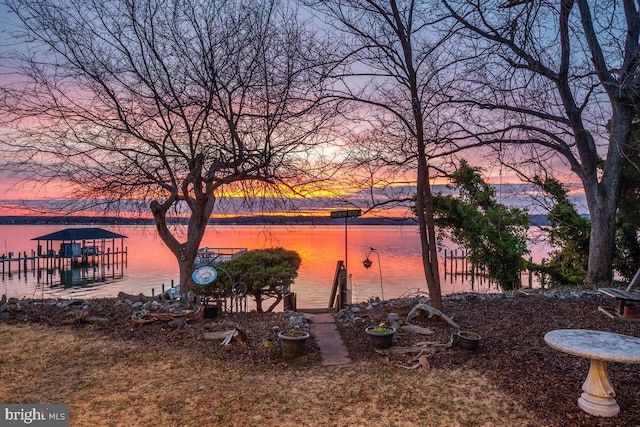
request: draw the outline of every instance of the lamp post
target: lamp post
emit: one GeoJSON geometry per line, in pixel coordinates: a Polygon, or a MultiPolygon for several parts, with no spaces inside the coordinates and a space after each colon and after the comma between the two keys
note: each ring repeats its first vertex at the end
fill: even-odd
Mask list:
{"type": "Polygon", "coordinates": [[[381,291],[381,295],[383,302],[384,300],[384,294],[382,277],[381,266],[380,258],[379,254],[377,250],[371,247],[370,246],[370,251],[367,253],[366,258],[363,262],[364,267],[367,269],[371,267],[373,263],[369,258],[369,256],[373,253],[375,253],[378,259],[379,272],[381,291]]]}
{"type": "Polygon", "coordinates": [[[361,209],[348,209],[344,210],[332,211],[330,212],[331,218],[344,218],[345,220],[345,261],[344,259],[345,270],[348,271],[348,265],[347,260],[348,252],[347,231],[348,219],[352,217],[357,217],[361,216],[361,209]]]}

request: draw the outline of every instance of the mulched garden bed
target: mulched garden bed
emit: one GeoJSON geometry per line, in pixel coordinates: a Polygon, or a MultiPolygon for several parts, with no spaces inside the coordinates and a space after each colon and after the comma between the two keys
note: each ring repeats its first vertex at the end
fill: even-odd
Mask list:
{"type": "MultiPolygon", "coordinates": [[[[470,330],[483,336],[477,351],[463,350],[454,346],[438,350],[428,361],[432,369],[467,369],[482,372],[496,384],[539,416],[541,424],[563,426],[640,426],[640,365],[609,363],[609,373],[622,411],[616,418],[591,417],[576,406],[590,361],[553,350],[543,340],[545,333],[553,329],[568,328],[603,330],[640,337],[640,322],[611,319],[598,310],[598,306],[613,307],[614,300],[597,292],[563,291],[562,293],[540,292],[517,293],[512,295],[462,295],[445,298],[444,313],[450,317],[464,330],[470,330]]],[[[216,318],[174,323],[158,322],[146,325],[132,325],[130,319],[135,309],[126,304],[116,304],[117,299],[96,299],[62,304],[20,300],[17,305],[7,304],[0,314],[0,321],[10,324],[34,322],[59,327],[88,329],[118,340],[132,340],[159,347],[179,347],[201,352],[211,358],[232,363],[253,364],[258,369],[295,369],[320,363],[321,357],[313,338],[309,341],[305,355],[294,362],[284,362],[278,350],[264,344],[277,338],[277,332],[290,326],[290,317],[281,313],[222,314],[216,318]],[[204,332],[226,330],[236,326],[247,333],[247,343],[224,346],[203,339],[204,332]],[[85,309],[92,315],[107,319],[105,323],[92,324],[81,321],[73,322],[75,311],[85,309]]],[[[385,357],[373,351],[364,332],[365,327],[385,322],[390,310],[390,302],[377,301],[349,307],[337,316],[337,325],[353,361],[369,361],[393,369],[405,369],[415,364],[408,357],[385,357]]],[[[445,322],[423,317],[410,323],[432,329],[434,334],[426,336],[400,331],[396,334],[394,346],[410,346],[421,341],[448,343],[456,329],[445,322]]]]}

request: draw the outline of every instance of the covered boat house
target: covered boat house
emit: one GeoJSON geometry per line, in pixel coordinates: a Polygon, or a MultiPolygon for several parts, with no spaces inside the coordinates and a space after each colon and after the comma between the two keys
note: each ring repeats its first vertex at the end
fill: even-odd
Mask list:
{"type": "Polygon", "coordinates": [[[123,262],[126,255],[126,249],[124,246],[124,240],[128,237],[123,235],[99,228],[70,228],[30,239],[37,242],[37,256],[50,257],[61,259],[83,260],[107,257],[107,262],[109,262],[109,258],[121,255],[123,262]],[[45,243],[44,252],[41,242],[45,243]],[[116,244],[116,241],[120,243],[119,248],[116,244]],[[60,243],[58,247],[55,247],[56,243],[60,243]]]}

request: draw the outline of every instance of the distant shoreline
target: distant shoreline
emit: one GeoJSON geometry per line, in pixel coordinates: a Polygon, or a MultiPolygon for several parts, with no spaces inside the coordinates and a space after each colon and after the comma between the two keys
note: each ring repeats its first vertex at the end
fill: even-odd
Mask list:
{"type": "MultiPolygon", "coordinates": [[[[104,216],[100,217],[90,216],[0,216],[0,225],[155,225],[152,218],[123,218],[104,216]]],[[[242,216],[223,218],[214,218],[209,220],[209,224],[216,225],[339,225],[344,224],[344,220],[327,217],[311,216],[280,216],[258,215],[256,216],[242,216]]],[[[357,217],[349,219],[349,225],[417,225],[417,220],[410,218],[376,217],[370,218],[357,217]]],[[[529,215],[530,224],[539,226],[547,225],[547,215],[529,215]]],[[[187,219],[175,220],[171,223],[180,223],[187,224],[187,219]]]]}

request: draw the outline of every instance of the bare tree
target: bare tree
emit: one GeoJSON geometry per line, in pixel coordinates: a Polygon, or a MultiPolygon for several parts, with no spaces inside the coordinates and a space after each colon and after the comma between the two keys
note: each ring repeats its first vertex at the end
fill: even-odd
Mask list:
{"type": "Polygon", "coordinates": [[[239,191],[251,197],[270,192],[291,192],[316,170],[315,148],[321,140],[334,112],[322,103],[322,72],[316,66],[326,48],[320,47],[288,2],[271,1],[151,0],[6,0],[7,7],[19,18],[27,48],[13,57],[11,75],[1,89],[2,126],[9,141],[3,166],[31,179],[62,183],[67,197],[101,209],[143,202],[152,213],[159,234],[179,262],[181,291],[188,291],[192,283],[193,263],[208,221],[221,197],[239,191]],[[173,216],[186,216],[188,225],[184,242],[170,225],[173,216]]]}
{"type": "Polygon", "coordinates": [[[442,41],[436,30],[438,18],[432,7],[434,2],[362,0],[312,2],[316,8],[329,17],[328,24],[340,31],[335,35],[343,40],[342,67],[336,76],[340,82],[334,85],[334,96],[357,104],[355,114],[369,133],[360,132],[359,149],[355,157],[359,167],[365,164],[372,177],[382,171],[397,178],[400,170],[413,171],[417,185],[416,208],[419,226],[424,271],[430,297],[435,308],[442,308],[440,283],[430,181],[432,167],[429,161],[438,153],[436,119],[432,114],[439,104],[434,87],[441,89],[438,78],[443,62],[440,49],[442,41]]]}
{"type": "Polygon", "coordinates": [[[591,219],[590,243],[587,282],[594,284],[610,281],[614,247],[614,230],[621,175],[626,156],[634,110],[640,86],[638,79],[640,20],[637,1],[629,0],[606,0],[589,2],[585,0],[474,1],[462,0],[442,0],[466,37],[458,39],[460,46],[474,56],[466,72],[459,74],[457,95],[452,100],[460,103],[460,112],[472,118],[461,133],[462,137],[473,137],[487,143],[507,143],[519,147],[528,147],[538,163],[560,159],[580,180],[585,192],[591,219]]]}

